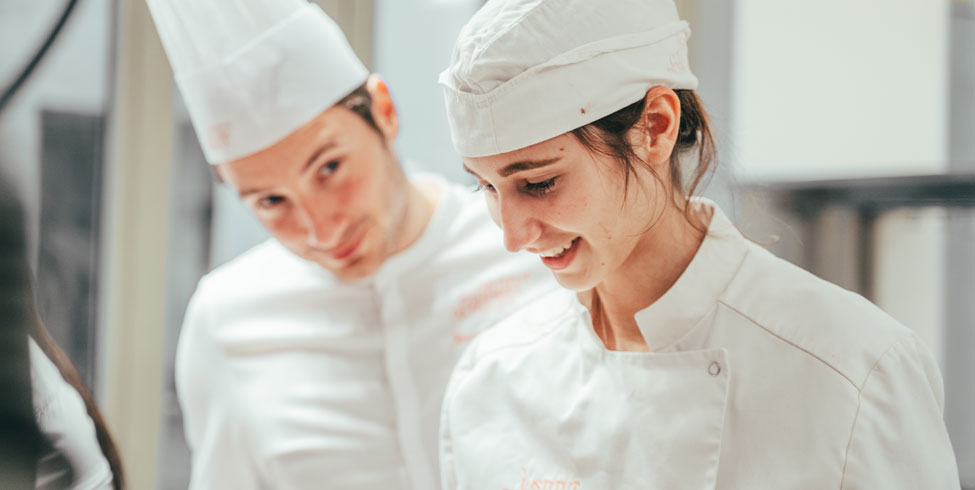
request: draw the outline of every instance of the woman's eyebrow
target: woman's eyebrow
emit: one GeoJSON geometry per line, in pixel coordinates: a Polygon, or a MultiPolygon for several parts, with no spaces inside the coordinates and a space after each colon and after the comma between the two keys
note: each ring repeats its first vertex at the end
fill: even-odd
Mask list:
{"type": "MultiPolygon", "coordinates": [[[[516,162],[508,165],[497,172],[501,177],[505,178],[513,174],[524,171],[544,167],[556,163],[562,159],[562,156],[549,159],[541,160],[528,160],[516,162]]],[[[467,172],[478,178],[481,177],[464,163],[462,168],[467,172]]]]}
{"type": "Polygon", "coordinates": [[[550,165],[560,161],[562,156],[544,160],[532,160],[516,162],[508,165],[498,171],[499,175],[504,178],[516,173],[528,170],[535,169],[550,165]]]}

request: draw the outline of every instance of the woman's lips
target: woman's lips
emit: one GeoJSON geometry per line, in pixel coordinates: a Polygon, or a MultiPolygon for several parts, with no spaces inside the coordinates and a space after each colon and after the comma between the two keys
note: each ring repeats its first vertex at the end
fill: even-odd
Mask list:
{"type": "Polygon", "coordinates": [[[577,238],[573,240],[571,247],[568,249],[561,255],[557,257],[541,257],[542,263],[551,269],[551,270],[556,271],[562,270],[568,267],[573,260],[578,250],[581,239],[577,237],[577,238]]]}

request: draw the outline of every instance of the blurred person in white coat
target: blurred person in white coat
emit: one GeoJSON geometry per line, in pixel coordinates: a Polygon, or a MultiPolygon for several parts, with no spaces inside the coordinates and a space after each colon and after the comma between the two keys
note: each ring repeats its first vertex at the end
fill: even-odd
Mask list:
{"type": "MultiPolygon", "coordinates": [[[[715,148],[685,50],[690,27],[679,19],[673,0],[489,0],[461,31],[449,68],[441,75],[455,146],[483,188],[492,216],[503,229],[506,248],[536,253],[566,290],[546,297],[477,338],[458,364],[445,396],[442,424],[441,459],[443,488],[468,490],[709,489],[940,489],[959,489],[958,469],[942,417],[944,398],[942,379],[933,356],[914,333],[861,297],[819,279],[745,239],[715,204],[693,195],[715,166],[715,148]]],[[[828,126],[810,144],[830,144],[828,126]]]]}
{"type": "Polygon", "coordinates": [[[73,490],[122,490],[125,486],[121,459],[108,427],[76,368],[48,331],[36,306],[32,275],[28,263],[23,213],[15,192],[0,174],[0,313],[0,418],[0,489],[73,490]]]}
{"type": "Polygon", "coordinates": [[[431,175],[406,176],[392,147],[399,128],[395,108],[384,82],[368,73],[336,24],[315,5],[302,0],[148,0],[150,10],[206,156],[220,178],[234,188],[273,237],[202,278],[188,308],[178,346],[175,379],[192,456],[191,489],[263,489],[426,490],[438,487],[437,436],[442,395],[454,363],[469,340],[514,308],[558,286],[530,256],[508,253],[478,195],[431,175]]]}

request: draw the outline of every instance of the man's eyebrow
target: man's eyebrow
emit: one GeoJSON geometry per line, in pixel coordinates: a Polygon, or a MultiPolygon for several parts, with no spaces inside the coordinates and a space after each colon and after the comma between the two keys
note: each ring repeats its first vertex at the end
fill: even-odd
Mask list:
{"type": "Polygon", "coordinates": [[[249,195],[259,193],[264,191],[264,189],[260,188],[252,188],[250,189],[242,190],[238,192],[239,198],[243,199],[249,196],[249,195]]]}
{"type": "Polygon", "coordinates": [[[306,162],[302,170],[303,174],[311,165],[315,163],[321,154],[335,147],[336,145],[335,141],[329,140],[322,144],[319,148],[314,151],[306,162]]]}
{"type": "Polygon", "coordinates": [[[541,160],[516,162],[506,166],[497,172],[499,175],[504,178],[516,173],[528,170],[544,167],[555,163],[561,160],[563,157],[556,157],[551,159],[541,160]]]}
{"type": "MultiPolygon", "coordinates": [[[[304,165],[301,171],[303,173],[308,170],[309,167],[314,164],[321,155],[326,152],[337,146],[336,142],[330,140],[325,142],[314,151],[304,165]]],[[[263,192],[264,188],[250,188],[252,189],[241,190],[238,194],[242,199],[252,194],[263,192]]]]}

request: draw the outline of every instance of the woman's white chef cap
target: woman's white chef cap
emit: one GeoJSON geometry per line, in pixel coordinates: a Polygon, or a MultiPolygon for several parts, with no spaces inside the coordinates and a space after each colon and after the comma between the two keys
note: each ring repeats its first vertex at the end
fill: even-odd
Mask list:
{"type": "Polygon", "coordinates": [[[450,65],[441,75],[453,142],[458,152],[465,157],[494,155],[530,146],[598,120],[642,98],[651,87],[660,85],[676,89],[695,89],[698,81],[689,69],[686,45],[690,30],[686,22],[680,20],[673,0],[489,0],[464,27],[459,35],[450,65]]]}
{"type": "Polygon", "coordinates": [[[365,82],[368,72],[352,50],[340,28],[317,6],[302,0],[147,0],[153,18],[206,157],[212,165],[239,158],[269,147],[308,122],[365,82]]]}

